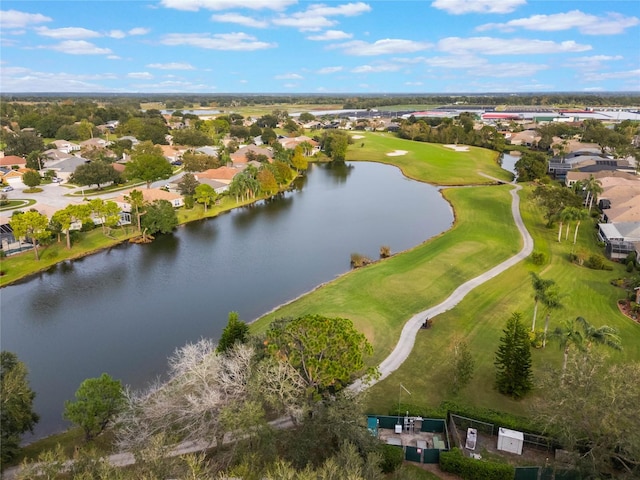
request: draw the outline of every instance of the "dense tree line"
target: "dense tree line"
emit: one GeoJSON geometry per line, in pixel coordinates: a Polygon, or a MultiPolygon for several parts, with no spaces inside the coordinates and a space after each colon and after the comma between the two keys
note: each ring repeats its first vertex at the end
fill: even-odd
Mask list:
{"type": "Polygon", "coordinates": [[[479,129],[474,128],[475,118],[473,114],[465,112],[454,119],[450,118],[441,118],[419,119],[413,117],[401,122],[397,135],[401,138],[417,141],[446,144],[461,144],[477,146],[488,148],[498,151],[503,151],[505,147],[504,136],[494,127],[486,125],[479,129]]]}

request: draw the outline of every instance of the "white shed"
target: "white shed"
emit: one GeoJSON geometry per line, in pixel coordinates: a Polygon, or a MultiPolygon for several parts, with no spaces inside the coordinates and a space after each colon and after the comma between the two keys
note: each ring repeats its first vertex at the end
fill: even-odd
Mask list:
{"type": "Polygon", "coordinates": [[[498,440],[497,449],[521,455],[523,446],[524,436],[522,432],[512,430],[500,427],[498,434],[498,440]]]}

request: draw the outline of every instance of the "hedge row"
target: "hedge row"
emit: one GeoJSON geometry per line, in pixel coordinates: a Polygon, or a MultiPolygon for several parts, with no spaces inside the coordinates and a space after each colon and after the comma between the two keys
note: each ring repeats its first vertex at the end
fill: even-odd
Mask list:
{"type": "Polygon", "coordinates": [[[515,468],[511,465],[469,458],[465,457],[458,448],[454,448],[448,452],[444,451],[440,452],[440,458],[439,463],[442,470],[459,476],[465,480],[513,480],[515,473],[515,468]]]}

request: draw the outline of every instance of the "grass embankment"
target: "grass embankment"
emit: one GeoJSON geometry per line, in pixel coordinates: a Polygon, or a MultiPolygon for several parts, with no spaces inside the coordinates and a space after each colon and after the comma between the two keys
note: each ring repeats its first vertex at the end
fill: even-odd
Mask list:
{"type": "Polygon", "coordinates": [[[0,268],[2,274],[0,278],[0,287],[5,286],[20,279],[47,269],[62,261],[79,258],[116,245],[138,234],[131,227],[125,230],[121,229],[114,229],[109,236],[105,235],[100,228],[80,234],[82,239],[72,243],[71,249],[66,249],[66,240],[63,234],[60,244],[56,242],[46,246],[40,246],[38,250],[40,258],[37,262],[32,249],[0,260],[0,268]]]}
{"type": "MultiPolygon", "coordinates": [[[[640,359],[640,325],[620,314],[615,301],[624,296],[623,291],[610,285],[610,280],[626,275],[621,266],[615,265],[614,271],[595,271],[569,263],[566,256],[572,249],[571,241],[559,244],[553,240],[555,229],[547,229],[532,202],[528,201],[530,189],[523,195],[522,209],[526,224],[534,238],[536,250],[544,252],[549,260],[546,265],[536,266],[526,260],[474,290],[457,307],[435,318],[433,329],[419,331],[412,354],[399,370],[371,388],[370,405],[371,411],[386,412],[396,408],[400,382],[412,392],[412,396],[405,395],[402,402],[431,408],[444,400],[452,400],[460,404],[490,408],[526,416],[537,393],[518,402],[497,393],[492,387],[495,378],[494,357],[505,322],[514,310],[521,312],[526,324],[530,326],[534,305],[529,271],[535,271],[546,279],[554,279],[563,294],[564,308],[551,313],[549,330],[553,330],[564,319],[582,316],[596,326],[606,324],[619,329],[625,351],[611,353],[612,361],[636,361],[640,359]],[[455,396],[448,391],[450,372],[446,367],[450,354],[450,347],[456,338],[467,342],[476,362],[475,376],[468,386],[455,396]]],[[[556,343],[549,343],[546,349],[533,350],[533,362],[534,376],[548,364],[560,367],[563,355],[556,343]]],[[[595,247],[594,232],[586,225],[579,237],[579,245],[576,251],[595,247]]],[[[537,329],[544,326],[545,308],[538,309],[537,329]]]]}
{"type": "Polygon", "coordinates": [[[360,161],[372,161],[394,165],[399,167],[407,177],[437,185],[458,185],[489,184],[494,182],[479,173],[482,173],[506,181],[511,181],[512,175],[500,167],[497,161],[498,154],[494,151],[471,146],[467,152],[457,151],[442,145],[418,142],[397,138],[394,134],[386,133],[352,132],[352,136],[360,136],[364,138],[355,138],[347,153],[347,160],[360,161]],[[391,156],[386,154],[398,151],[407,152],[403,155],[391,156]]]}
{"type": "MultiPolygon", "coordinates": [[[[261,331],[275,318],[315,313],[350,318],[358,329],[365,333],[375,347],[374,360],[377,364],[388,355],[395,346],[403,324],[414,314],[441,302],[458,286],[516,253],[520,247],[519,235],[511,220],[509,186],[447,189],[444,196],[453,204],[456,211],[456,221],[454,227],[444,234],[407,252],[392,257],[360,270],[353,271],[260,319],[251,327],[255,331],[261,331]]],[[[428,205],[415,207],[428,210],[428,205]]]]}
{"type": "MultiPolygon", "coordinates": [[[[618,263],[612,271],[596,271],[572,264],[567,259],[570,251],[602,253],[596,242],[593,224],[583,222],[576,247],[572,243],[573,228],[568,239],[557,243],[557,230],[546,228],[541,213],[530,199],[532,188],[522,191],[521,211],[535,242],[535,250],[545,253],[548,263],[538,267],[528,261],[522,262],[470,293],[457,307],[435,318],[433,329],[419,331],[412,354],[399,370],[372,388],[369,397],[370,411],[385,413],[397,408],[400,382],[413,393],[402,402],[425,407],[435,407],[443,400],[526,415],[536,394],[517,402],[499,394],[492,388],[495,372],[494,357],[505,322],[512,312],[519,311],[527,323],[532,320],[533,306],[530,272],[535,271],[543,277],[555,280],[563,294],[564,308],[551,313],[550,331],[565,318],[582,316],[596,326],[607,324],[619,330],[624,346],[623,352],[612,352],[612,361],[640,361],[640,325],[620,314],[615,301],[625,293],[610,284],[610,280],[627,275],[618,263]],[[449,392],[450,374],[446,369],[450,347],[456,339],[466,340],[476,361],[475,375],[470,384],[456,396],[449,392]]],[[[260,319],[252,328],[256,331],[263,330],[269,321],[282,316],[294,316],[314,312],[351,318],[358,329],[365,333],[375,347],[372,363],[378,363],[390,353],[406,320],[414,314],[440,302],[461,283],[512,255],[520,248],[521,240],[515,229],[510,212],[509,186],[447,189],[442,192],[456,211],[456,222],[451,230],[412,250],[375,265],[348,274],[335,281],[260,319]]],[[[389,150],[409,150],[413,155],[385,157],[385,163],[397,164],[415,178],[431,182],[430,174],[436,175],[439,183],[454,183],[462,179],[474,183],[476,169],[488,173],[493,165],[489,155],[476,158],[466,177],[462,168],[463,161],[451,160],[450,179],[441,159],[429,155],[436,146],[371,135],[366,135],[364,148],[356,143],[350,150],[349,157],[367,158],[358,151],[370,147],[369,158],[376,161],[389,150]]],[[[534,374],[541,371],[545,364],[561,365],[562,354],[557,345],[550,343],[545,350],[535,350],[533,354],[534,374]]],[[[536,327],[543,328],[545,311],[540,307],[536,327]]]]}

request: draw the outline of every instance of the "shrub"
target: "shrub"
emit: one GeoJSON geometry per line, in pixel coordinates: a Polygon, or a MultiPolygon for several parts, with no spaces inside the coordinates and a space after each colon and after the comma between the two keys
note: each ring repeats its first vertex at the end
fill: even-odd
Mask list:
{"type": "Polygon", "coordinates": [[[544,334],[543,330],[538,329],[534,332],[529,332],[529,335],[532,347],[537,349],[542,348],[544,336],[544,334]]]}
{"type": "Polygon", "coordinates": [[[194,200],[193,196],[189,195],[185,196],[184,197],[184,201],[186,210],[187,209],[193,209],[195,201],[194,200]]]}
{"type": "Polygon", "coordinates": [[[385,473],[390,473],[398,469],[402,463],[404,459],[404,454],[403,449],[397,446],[382,444],[381,447],[381,452],[383,459],[381,465],[382,471],[385,473]]]}
{"type": "Polygon", "coordinates": [[[540,252],[533,252],[530,257],[533,264],[536,265],[543,265],[546,261],[546,256],[544,253],[540,252]]]}
{"type": "Polygon", "coordinates": [[[591,269],[600,270],[612,270],[613,268],[607,264],[607,260],[601,255],[594,254],[590,255],[584,263],[584,267],[585,266],[591,269]]]}
{"type": "Polygon", "coordinates": [[[373,262],[372,261],[372,260],[365,256],[361,254],[357,253],[352,253],[351,256],[351,264],[352,268],[359,268],[367,265],[373,262]]]}
{"type": "Polygon", "coordinates": [[[450,452],[440,452],[440,466],[443,471],[458,475],[466,480],[512,480],[515,475],[515,468],[511,465],[488,461],[478,460],[470,458],[464,457],[462,453],[458,448],[454,448],[450,452]]]}
{"type": "Polygon", "coordinates": [[[387,258],[391,256],[391,253],[390,246],[386,245],[384,245],[380,247],[380,258],[387,258]]]}

